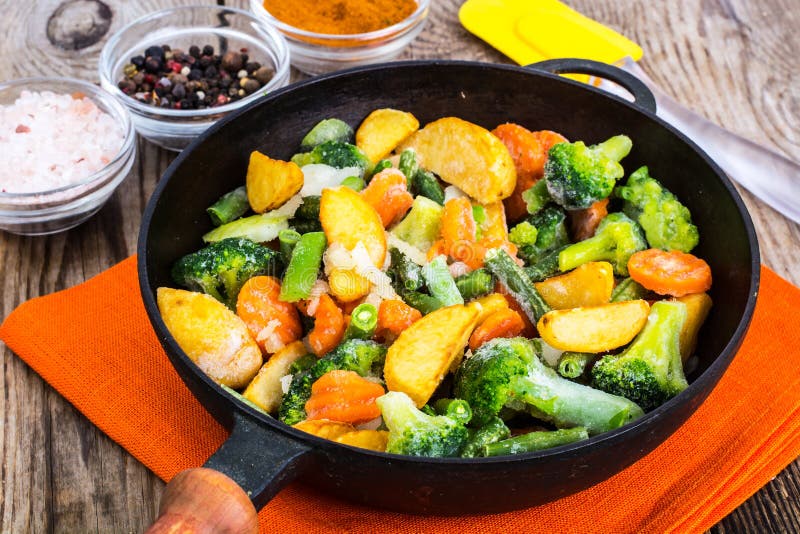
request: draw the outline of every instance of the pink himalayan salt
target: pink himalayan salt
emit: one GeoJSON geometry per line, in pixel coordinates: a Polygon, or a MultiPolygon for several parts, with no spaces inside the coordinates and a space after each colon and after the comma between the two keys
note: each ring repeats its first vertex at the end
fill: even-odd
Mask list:
{"type": "Polygon", "coordinates": [[[117,156],[124,142],[124,129],[111,116],[103,111],[88,97],[74,98],[68,94],[57,94],[49,91],[37,92],[23,91],[14,104],[0,107],[0,153],[2,160],[0,167],[0,193],[31,193],[47,191],[79,183],[105,166],[117,156]]]}

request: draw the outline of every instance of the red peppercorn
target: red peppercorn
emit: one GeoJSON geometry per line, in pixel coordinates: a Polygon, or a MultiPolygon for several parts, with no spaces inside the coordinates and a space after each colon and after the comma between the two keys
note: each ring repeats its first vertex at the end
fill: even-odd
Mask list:
{"type": "Polygon", "coordinates": [[[156,79],[154,75],[147,73],[149,74],[145,74],[144,79],[143,78],[144,83],[151,84],[151,85],[155,83],[156,79]]]}
{"type": "Polygon", "coordinates": [[[225,95],[222,94],[218,95],[216,101],[216,105],[223,105],[229,102],[229,98],[225,95]]]}

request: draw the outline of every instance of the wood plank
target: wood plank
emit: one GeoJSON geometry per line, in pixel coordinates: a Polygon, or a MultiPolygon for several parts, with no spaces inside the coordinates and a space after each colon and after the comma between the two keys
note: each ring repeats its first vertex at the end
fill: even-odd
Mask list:
{"type": "MultiPolygon", "coordinates": [[[[723,126],[800,160],[800,40],[796,36],[800,15],[795,0],[720,0],[656,2],[629,0],[573,0],[568,4],[634,38],[645,50],[642,67],[675,98],[723,126]]],[[[3,482],[0,492],[0,532],[139,532],[153,520],[163,483],[99,431],[4,346],[0,408],[4,422],[0,427],[0,466],[3,482]]],[[[96,217],[71,232],[46,238],[21,238],[0,232],[0,300],[3,318],[22,301],[80,283],[133,253],[142,210],[164,169],[174,156],[140,140],[139,158],[131,175],[96,217]]],[[[96,64],[103,41],[76,51],[59,50],[47,38],[47,22],[61,1],[17,2],[2,0],[6,31],[0,33],[0,80],[50,73],[96,80],[96,64]]],[[[800,532],[800,462],[795,462],[713,529],[717,532],[800,532]]],[[[406,52],[404,58],[446,58],[501,62],[508,60],[462,29],[456,20],[460,0],[434,0],[427,28],[406,52]]],[[[800,285],[800,225],[790,223],[746,192],[742,194],[756,224],[765,262],[793,283],[800,285]]],[[[160,7],[196,3],[192,0],[142,0],[138,2],[106,0],[112,14],[109,35],[130,20],[160,7]]],[[[227,3],[246,7],[245,1],[227,3]]]]}

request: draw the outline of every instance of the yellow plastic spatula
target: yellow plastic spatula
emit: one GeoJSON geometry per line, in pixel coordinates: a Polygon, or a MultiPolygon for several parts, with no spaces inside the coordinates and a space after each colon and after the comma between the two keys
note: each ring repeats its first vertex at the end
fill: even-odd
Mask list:
{"type": "Polygon", "coordinates": [[[469,0],[462,5],[459,13],[460,21],[469,31],[485,41],[521,65],[525,65],[548,59],[569,57],[573,58],[590,59],[607,63],[614,63],[627,56],[637,60],[643,55],[640,46],[611,29],[577,12],[557,0],[469,0]]]}

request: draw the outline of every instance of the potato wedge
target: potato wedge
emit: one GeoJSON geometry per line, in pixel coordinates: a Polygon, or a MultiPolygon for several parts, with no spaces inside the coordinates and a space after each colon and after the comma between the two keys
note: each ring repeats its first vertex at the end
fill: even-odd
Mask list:
{"type": "Polygon", "coordinates": [[[629,343],[644,326],[649,312],[649,304],[643,300],[635,300],[590,307],[577,308],[566,310],[555,310],[547,313],[538,321],[537,328],[542,339],[552,347],[566,351],[597,353],[614,349],[629,343]]]}
{"type": "Polygon", "coordinates": [[[563,275],[555,276],[534,284],[536,289],[548,305],[553,309],[568,309],[580,307],[594,306],[609,303],[614,285],[613,266],[607,262],[588,262],[563,275]]]}
{"type": "Polygon", "coordinates": [[[258,371],[262,363],[261,350],[251,337],[245,323],[223,304],[209,295],[177,289],[162,287],[157,289],[157,300],[162,319],[180,347],[199,368],[214,380],[236,390],[247,385],[258,371]]]}
{"type": "Polygon", "coordinates": [[[400,144],[398,151],[413,147],[420,156],[426,168],[436,173],[445,181],[458,187],[481,204],[490,204],[501,200],[513,194],[516,182],[516,172],[513,161],[506,147],[498,138],[482,127],[455,117],[446,117],[430,123],[400,144]]]}
{"type": "Polygon", "coordinates": [[[355,191],[347,187],[323,189],[320,202],[320,219],[328,244],[338,243],[351,251],[359,241],[363,242],[374,265],[379,268],[383,266],[387,252],[386,233],[377,211],[370,205],[355,191]]]}
{"type": "Polygon", "coordinates": [[[281,378],[288,374],[291,364],[309,352],[301,341],[295,341],[285,346],[272,355],[267,362],[263,365],[242,394],[247,399],[270,414],[277,411],[283,396],[283,392],[281,384],[281,378]]]}
{"type": "Polygon", "coordinates": [[[305,420],[293,425],[293,427],[313,435],[330,440],[335,440],[345,434],[356,431],[355,427],[348,423],[341,422],[324,419],[316,420],[305,420]]]}
{"type": "Polygon", "coordinates": [[[302,170],[295,163],[272,159],[257,151],[253,151],[250,157],[246,179],[246,187],[248,200],[252,209],[257,213],[263,213],[279,207],[300,191],[304,182],[304,176],[302,170]]]}
{"type": "Polygon", "coordinates": [[[461,359],[465,347],[479,316],[479,308],[475,306],[454,305],[436,310],[414,323],[399,336],[389,348],[386,356],[384,375],[387,387],[391,391],[402,391],[412,398],[418,407],[422,407],[429,399],[448,371],[461,359]]]}
{"type": "Polygon", "coordinates": [[[712,306],[712,299],[705,293],[696,293],[673,299],[686,304],[687,316],[680,334],[680,348],[682,360],[685,363],[691,357],[695,350],[697,342],[698,333],[701,327],[708,315],[712,306]]]}
{"type": "Polygon", "coordinates": [[[333,268],[328,276],[328,282],[331,292],[340,302],[347,303],[360,299],[368,294],[371,288],[369,281],[352,270],[333,268]]]}
{"type": "Polygon", "coordinates": [[[388,108],[375,110],[366,117],[359,127],[356,133],[356,145],[364,151],[372,162],[376,163],[391,153],[398,145],[419,128],[419,121],[410,113],[388,108]]]}
{"type": "Polygon", "coordinates": [[[355,430],[341,435],[334,440],[339,443],[380,452],[385,452],[388,440],[388,431],[382,430],[355,430]]]}
{"type": "Polygon", "coordinates": [[[484,209],[486,218],[485,222],[482,227],[482,235],[484,239],[496,241],[508,241],[508,233],[505,209],[503,202],[499,201],[490,204],[484,205],[484,209]]]}
{"type": "Polygon", "coordinates": [[[487,317],[498,311],[509,308],[508,302],[503,295],[496,293],[492,293],[479,298],[468,304],[468,306],[476,307],[479,312],[479,314],[476,320],[476,326],[483,322],[487,317]]]}

